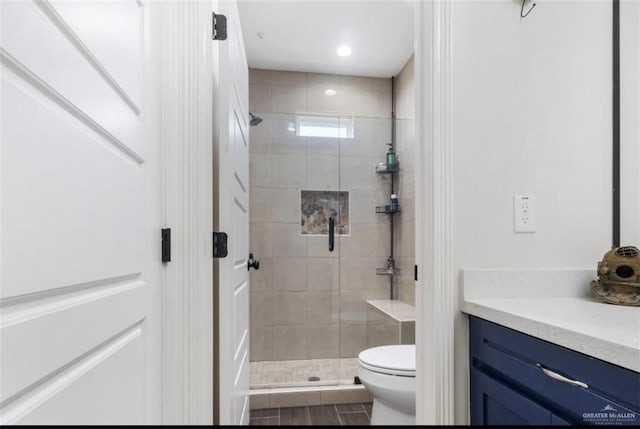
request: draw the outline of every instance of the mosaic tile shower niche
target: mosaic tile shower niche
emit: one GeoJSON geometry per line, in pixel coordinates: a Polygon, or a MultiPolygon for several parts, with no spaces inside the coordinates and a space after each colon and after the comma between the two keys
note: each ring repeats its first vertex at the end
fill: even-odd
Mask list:
{"type": "Polygon", "coordinates": [[[301,235],[328,235],[329,230],[328,226],[330,217],[335,216],[337,223],[335,232],[339,235],[349,235],[350,226],[349,215],[349,191],[327,191],[301,190],[301,235]]]}

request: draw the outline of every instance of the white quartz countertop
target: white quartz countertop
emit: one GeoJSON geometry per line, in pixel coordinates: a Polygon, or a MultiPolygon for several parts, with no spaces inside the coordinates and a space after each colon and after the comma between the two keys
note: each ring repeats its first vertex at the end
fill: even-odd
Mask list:
{"type": "Polygon", "coordinates": [[[479,271],[465,271],[463,275],[463,312],[533,336],[640,373],[640,307],[621,306],[604,303],[591,296],[588,287],[590,280],[595,277],[592,270],[506,271],[483,270],[479,271]]]}

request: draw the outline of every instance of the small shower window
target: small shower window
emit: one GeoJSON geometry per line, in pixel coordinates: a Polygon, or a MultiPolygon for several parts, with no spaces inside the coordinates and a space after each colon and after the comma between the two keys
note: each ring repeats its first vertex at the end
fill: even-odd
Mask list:
{"type": "Polygon", "coordinates": [[[353,115],[337,115],[310,113],[296,113],[296,135],[302,137],[340,138],[354,139],[353,115]]]}

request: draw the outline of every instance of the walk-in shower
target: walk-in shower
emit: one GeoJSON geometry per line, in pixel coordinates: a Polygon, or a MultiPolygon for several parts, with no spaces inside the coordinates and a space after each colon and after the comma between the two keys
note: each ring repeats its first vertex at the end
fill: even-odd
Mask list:
{"type": "Polygon", "coordinates": [[[395,128],[405,143],[394,148],[402,169],[382,175],[375,167],[386,160],[388,144],[392,142],[392,79],[284,72],[252,69],[250,73],[250,101],[252,113],[264,119],[259,127],[251,127],[250,139],[250,247],[262,264],[259,271],[252,270],[250,281],[250,331],[251,389],[325,387],[354,385],[359,352],[372,346],[414,341],[408,336],[400,338],[399,323],[367,303],[372,300],[390,300],[390,282],[396,290],[393,296],[413,305],[413,251],[412,230],[406,226],[413,223],[412,121],[397,118],[395,128]],[[391,193],[397,194],[402,210],[377,210],[391,205],[391,193]],[[395,256],[393,270],[387,270],[390,254],[395,256]],[[391,233],[397,242],[391,250],[391,233]]]}

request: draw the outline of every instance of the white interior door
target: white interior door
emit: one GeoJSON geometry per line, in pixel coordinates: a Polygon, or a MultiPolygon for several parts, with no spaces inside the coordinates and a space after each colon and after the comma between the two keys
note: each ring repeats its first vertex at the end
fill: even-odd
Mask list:
{"type": "Polygon", "coordinates": [[[131,424],[158,423],[160,397],[158,327],[160,257],[159,252],[159,185],[154,145],[147,139],[144,75],[146,13],[144,3],[133,0],[100,2],[34,1],[0,1],[1,21],[0,58],[1,87],[0,290],[0,424],[131,424]]]}
{"type": "Polygon", "coordinates": [[[219,1],[219,13],[227,17],[228,38],[224,41],[214,41],[214,66],[218,73],[214,88],[216,103],[215,126],[217,179],[214,184],[217,194],[214,198],[214,229],[228,233],[228,256],[218,260],[216,273],[218,337],[218,376],[219,424],[248,424],[249,410],[249,278],[247,269],[249,229],[249,209],[248,98],[248,69],[237,9],[236,1],[219,1]]]}

